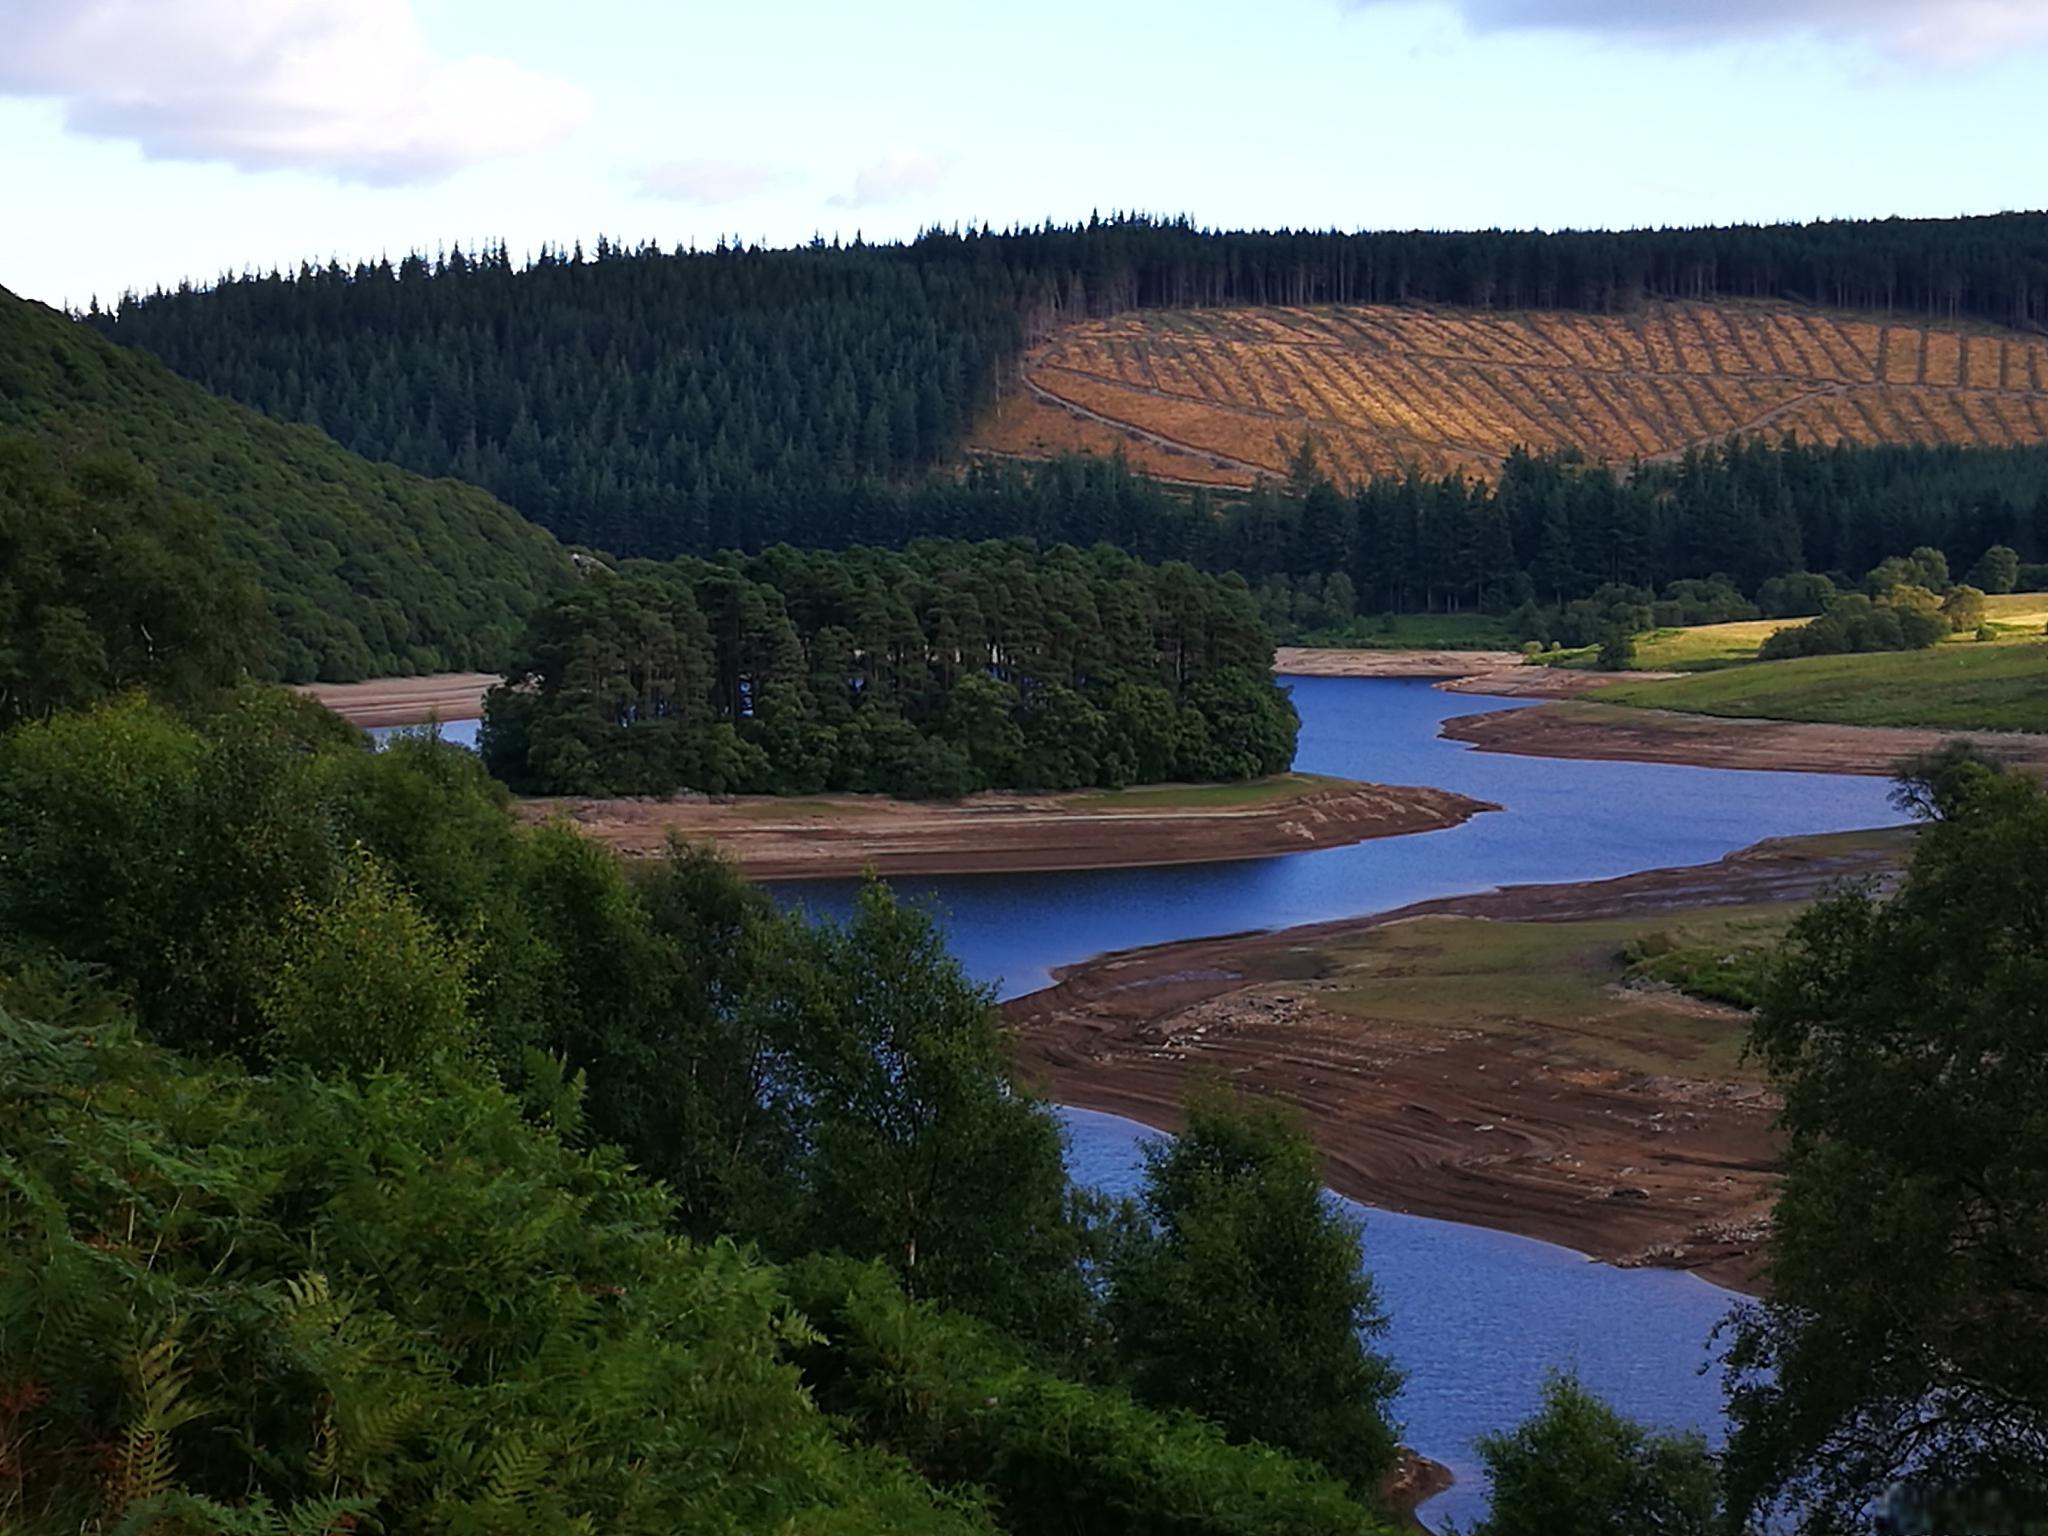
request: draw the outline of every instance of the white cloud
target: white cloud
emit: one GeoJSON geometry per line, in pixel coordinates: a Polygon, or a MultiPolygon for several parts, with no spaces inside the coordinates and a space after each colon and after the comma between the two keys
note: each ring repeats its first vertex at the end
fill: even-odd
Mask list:
{"type": "Polygon", "coordinates": [[[670,161],[649,168],[641,174],[641,189],[644,194],[699,206],[712,206],[737,202],[786,182],[788,174],[777,167],[763,163],[699,158],[670,161]]]}
{"type": "MultiPolygon", "coordinates": [[[[1902,60],[1941,64],[1971,63],[2005,50],[2048,43],[2048,0],[1449,0],[1453,8],[1474,31],[1564,30],[1642,42],[1708,43],[1730,39],[1805,32],[1841,41],[1866,42],[1902,60]]],[[[1408,0],[1346,0],[1354,10],[1382,7],[1408,0]]]]}
{"type": "Polygon", "coordinates": [[[934,190],[944,178],[945,165],[935,157],[916,151],[898,151],[857,171],[852,192],[829,199],[833,206],[852,208],[876,206],[897,202],[934,190]]]}
{"type": "Polygon", "coordinates": [[[250,170],[297,166],[374,184],[431,180],[473,163],[536,149],[558,140],[588,114],[590,101],[580,89],[498,58],[473,56],[438,61],[429,54],[410,0],[0,0],[0,93],[58,99],[68,128],[88,136],[133,141],[151,158],[225,162],[250,170]]]}

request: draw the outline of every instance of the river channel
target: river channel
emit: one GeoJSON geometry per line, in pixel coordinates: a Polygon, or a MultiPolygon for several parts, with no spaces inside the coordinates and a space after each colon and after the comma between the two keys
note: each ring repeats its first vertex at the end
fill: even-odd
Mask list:
{"type": "MultiPolygon", "coordinates": [[[[1052,969],[1116,948],[1385,911],[1411,902],[1514,884],[1578,881],[1710,861],[1765,838],[1896,823],[1884,780],[1491,755],[1437,737],[1442,721],[1455,715],[1517,706],[1517,701],[1445,693],[1417,680],[1289,678],[1303,722],[1298,768],[1377,782],[1442,786],[1504,807],[1451,830],[1295,855],[1195,867],[895,881],[899,893],[934,905],[965,968],[1009,997],[1047,984],[1052,969]]],[[[1721,1434],[1721,1389],[1710,1346],[1716,1323],[1743,1298],[1686,1273],[1611,1268],[1558,1246],[1475,1227],[1344,1203],[1365,1225],[1366,1257],[1392,1325],[1382,1345],[1409,1374],[1400,1407],[1407,1444],[1450,1467],[1459,1481],[1421,1509],[1426,1523],[1471,1525],[1487,1508],[1474,1437],[1513,1426],[1533,1409],[1548,1371],[1570,1371],[1624,1412],[1654,1426],[1721,1434]]],[[[1156,1133],[1111,1115],[1066,1110],[1074,1177],[1117,1193],[1135,1187],[1140,1144],[1156,1133]]],[[[843,913],[853,886],[835,883],[783,888],[785,896],[816,912],[843,913]]]]}
{"type": "MultiPolygon", "coordinates": [[[[1303,726],[1296,766],[1305,771],[1450,789],[1503,806],[1453,829],[1309,853],[1198,866],[894,881],[900,894],[932,905],[965,969],[1009,997],[1046,985],[1054,969],[1117,948],[1380,912],[1421,900],[1517,884],[1580,881],[1710,861],[1765,838],[1896,823],[1884,780],[1485,754],[1437,736],[1444,719],[1524,702],[1442,692],[1419,680],[1289,678],[1303,726]]],[[[1558,1246],[1475,1227],[1343,1203],[1365,1226],[1366,1257],[1392,1325],[1382,1345],[1408,1374],[1400,1409],[1407,1444],[1450,1467],[1459,1481],[1421,1510],[1426,1523],[1468,1525],[1485,1514],[1485,1486],[1472,1444],[1477,1435],[1510,1427],[1533,1410],[1547,1372],[1570,1371],[1624,1412],[1653,1426],[1721,1434],[1721,1390],[1710,1347],[1716,1323],[1742,1298],[1685,1273],[1610,1268],[1558,1246]]],[[[1115,1193],[1134,1188],[1147,1129],[1110,1115],[1066,1110],[1074,1177],[1115,1193]]],[[[817,914],[843,914],[855,888],[849,881],[782,886],[779,895],[817,914]]],[[[443,733],[473,745],[473,722],[452,722],[443,733]]]]}

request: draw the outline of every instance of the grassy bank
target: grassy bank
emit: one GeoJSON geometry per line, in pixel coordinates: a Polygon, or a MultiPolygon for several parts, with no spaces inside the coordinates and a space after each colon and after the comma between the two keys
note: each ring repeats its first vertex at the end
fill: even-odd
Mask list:
{"type": "Polygon", "coordinates": [[[1597,702],[1729,717],[1953,730],[2048,731],[2048,643],[1951,643],[1924,651],[1814,657],[1734,667],[1666,681],[1616,685],[1588,695],[1597,702]]]}
{"type": "MultiPolygon", "coordinates": [[[[1778,629],[1802,626],[1807,620],[1779,618],[1652,630],[1637,637],[1634,666],[1642,671],[1711,672],[1756,661],[1762,644],[1778,629]]],[[[1985,622],[2000,641],[2039,638],[2048,619],[2048,593],[2031,592],[1987,597],[1985,622]]],[[[1590,670],[1597,665],[1597,646],[1560,652],[1546,660],[1549,665],[1590,670]]],[[[1974,635],[1962,634],[1944,642],[1951,645],[1976,643],[1974,635]]]]}
{"type": "Polygon", "coordinates": [[[1316,1000],[1326,1009],[1426,1039],[1454,1037],[1479,1021],[1508,1043],[1518,1065],[1689,1075],[1739,1083],[1759,1076],[1742,1055],[1746,1024],[1711,1006],[1687,1002],[1690,994],[1711,1002],[1747,1003],[1741,983],[1789,923],[1797,907],[1759,904],[1703,913],[1661,913],[1642,918],[1563,922],[1504,922],[1433,916],[1373,930],[1322,954],[1316,1000]]]}
{"type": "Polygon", "coordinates": [[[1275,804],[1321,791],[1346,787],[1350,781],[1326,776],[1302,773],[1288,773],[1255,780],[1217,784],[1155,785],[1079,796],[1068,803],[1071,810],[1094,811],[1195,809],[1243,807],[1275,804]]]}

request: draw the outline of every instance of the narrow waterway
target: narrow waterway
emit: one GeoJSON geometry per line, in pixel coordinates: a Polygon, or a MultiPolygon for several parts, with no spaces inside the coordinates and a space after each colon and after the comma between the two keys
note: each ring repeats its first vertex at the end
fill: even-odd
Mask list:
{"type": "MultiPolygon", "coordinates": [[[[1710,861],[1765,838],[1896,823],[1887,782],[1864,777],[1744,772],[1483,754],[1436,736],[1449,716],[1515,706],[1513,701],[1454,695],[1408,680],[1291,679],[1304,726],[1297,766],[1310,771],[1455,790],[1504,806],[1457,829],[1312,853],[1208,866],[895,882],[900,893],[932,903],[967,970],[1011,996],[1046,984],[1051,969],[1115,948],[1385,911],[1414,901],[1514,884],[1577,881],[1710,861]]],[[[1459,1482],[1422,1509],[1426,1522],[1468,1525],[1485,1514],[1485,1486],[1473,1445],[1476,1436],[1511,1427],[1535,1408],[1547,1372],[1571,1371],[1623,1411],[1651,1425],[1721,1435],[1721,1387],[1710,1344],[1717,1324],[1742,1298],[1685,1273],[1611,1268],[1551,1244],[1475,1227],[1343,1203],[1365,1222],[1366,1257],[1392,1325],[1383,1346],[1409,1375],[1401,1405],[1409,1445],[1452,1468],[1459,1482]]],[[[1156,1133],[1114,1116],[1066,1110],[1074,1177],[1117,1193],[1134,1188],[1140,1144],[1156,1133]]],[[[815,912],[843,913],[852,885],[785,886],[781,894],[815,912]]]]}
{"type": "MultiPolygon", "coordinates": [[[[1454,829],[1309,853],[1201,866],[893,881],[899,893],[934,903],[962,965],[1008,997],[1044,986],[1052,969],[1114,949],[1245,930],[1264,929],[1383,911],[1416,901],[1516,884],[1578,881],[1709,861],[1768,837],[1895,823],[1887,782],[1867,777],[1726,771],[1666,765],[1530,758],[1484,753],[1437,737],[1445,718],[1528,703],[1449,693],[1417,680],[1288,678],[1303,720],[1298,768],[1364,780],[1445,788],[1504,806],[1454,829]]],[[[787,895],[815,911],[843,912],[854,888],[850,881],[783,887],[787,895]]]]}
{"type": "MultiPolygon", "coordinates": [[[[1116,948],[1372,913],[1427,899],[1514,884],[1577,881],[1710,861],[1767,837],[1893,824],[1888,783],[1865,777],[1745,772],[1484,754],[1437,737],[1441,722],[1454,715],[1518,706],[1519,701],[1447,694],[1417,680],[1289,679],[1303,720],[1299,768],[1360,779],[1448,788],[1503,806],[1456,829],[1298,855],[1175,868],[896,881],[899,893],[932,904],[966,970],[1009,997],[1045,985],[1053,969],[1116,948]]],[[[1486,1511],[1474,1437],[1513,1426],[1534,1407],[1546,1372],[1571,1371],[1625,1412],[1655,1426],[1721,1433],[1721,1395],[1710,1347],[1715,1325],[1741,1298],[1686,1274],[1606,1267],[1560,1247],[1489,1230],[1345,1203],[1365,1223],[1366,1255],[1392,1326],[1382,1345],[1409,1374],[1401,1408],[1408,1443],[1456,1472],[1458,1484],[1423,1508],[1425,1520],[1469,1525],[1486,1511]]],[[[1140,1144],[1155,1133],[1113,1116],[1066,1110],[1075,1178],[1118,1193],[1134,1187],[1140,1144]]],[[[783,886],[777,894],[818,914],[843,914],[855,888],[850,881],[783,886]]],[[[450,722],[443,734],[473,745],[474,722],[450,722]]]]}

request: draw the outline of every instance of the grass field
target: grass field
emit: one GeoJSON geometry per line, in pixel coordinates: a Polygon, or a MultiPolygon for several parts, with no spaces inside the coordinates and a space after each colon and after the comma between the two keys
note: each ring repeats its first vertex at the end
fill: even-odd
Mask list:
{"type": "Polygon", "coordinates": [[[2048,441],[2048,340],[1983,326],[1929,326],[1756,303],[1652,304],[1625,315],[1459,311],[1399,306],[1160,311],[1094,320],[1064,329],[1026,357],[1021,381],[975,435],[974,448],[1011,455],[1122,451],[1144,472],[1217,485],[1249,485],[1262,475],[1284,475],[1305,435],[1314,435],[1327,470],[1346,483],[1409,468],[1490,476],[1510,448],[1576,449],[1599,461],[1653,459],[1742,432],[1794,432],[1811,441],[2013,444],[2048,441]]]}
{"type": "Polygon", "coordinates": [[[1962,641],[1923,651],[1815,657],[1733,667],[1666,681],[1616,685],[1587,695],[1593,701],[1721,716],[1822,722],[1853,725],[2048,732],[2048,643],[2037,641],[1986,643],[1962,641]]]}
{"type": "MultiPolygon", "coordinates": [[[[1800,619],[1769,619],[1653,630],[1636,638],[1636,668],[1644,671],[1704,672],[1755,662],[1760,646],[1777,630],[1807,622],[1800,619]]],[[[2040,638],[2048,622],[2048,593],[2031,592],[1987,597],[1987,622],[2001,640],[2040,638]]],[[[1547,664],[1577,669],[1597,666],[1597,647],[1584,647],[1547,657],[1547,664]]],[[[1953,635],[1945,644],[1976,644],[1974,635],[1953,635]]]]}
{"type": "MultiPolygon", "coordinates": [[[[1475,1022],[1525,1035],[1529,1052],[1546,1062],[1646,1071],[1671,1071],[1674,1056],[1691,1073],[1737,1081],[1757,1077],[1755,1065],[1742,1060],[1746,1026],[1721,1012],[1675,1004],[1670,996],[1625,985],[1649,972],[1644,954],[1731,958],[1731,965],[1750,964],[1783,933],[1796,908],[1748,905],[1715,912],[1664,914],[1633,920],[1554,922],[1492,922],[1453,917],[1426,918],[1365,932],[1357,941],[1325,951],[1317,1002],[1334,1009],[1427,1032],[1467,1029],[1475,1022]]],[[[1693,972],[1674,963],[1666,980],[1683,986],[1693,972]]]]}
{"type": "Polygon", "coordinates": [[[1070,801],[1072,808],[1087,811],[1194,809],[1257,806],[1278,803],[1349,783],[1343,779],[1304,773],[1290,773],[1238,783],[1198,785],[1157,785],[1091,794],[1070,801]]]}

